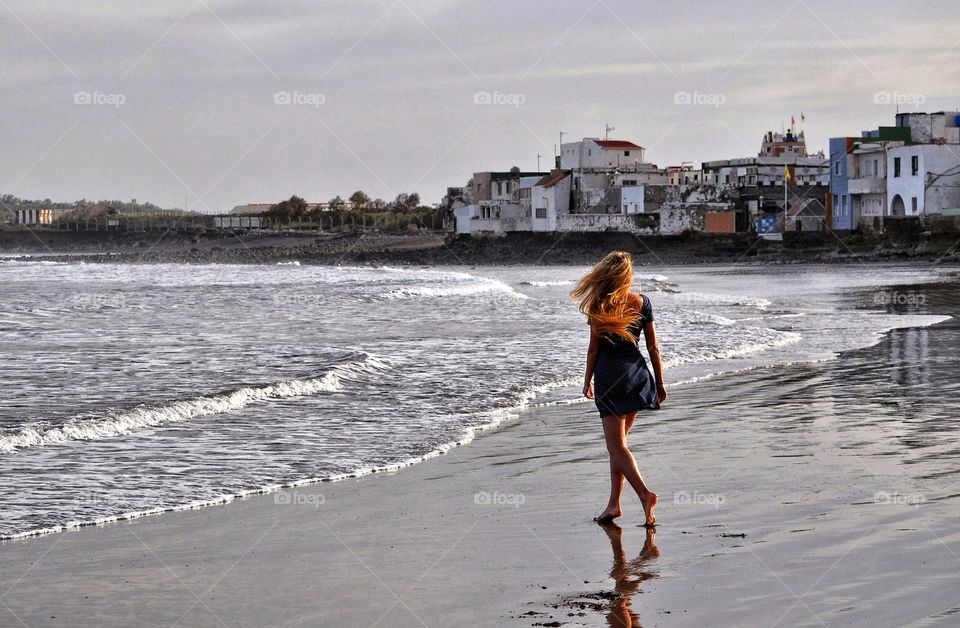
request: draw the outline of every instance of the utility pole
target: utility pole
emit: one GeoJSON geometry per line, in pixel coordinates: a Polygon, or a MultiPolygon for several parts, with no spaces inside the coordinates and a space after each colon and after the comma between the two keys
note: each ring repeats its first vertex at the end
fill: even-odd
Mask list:
{"type": "Polygon", "coordinates": [[[605,138],[603,139],[608,140],[609,138],[609,132],[615,130],[615,127],[610,126],[609,124],[605,124],[605,138]]]}

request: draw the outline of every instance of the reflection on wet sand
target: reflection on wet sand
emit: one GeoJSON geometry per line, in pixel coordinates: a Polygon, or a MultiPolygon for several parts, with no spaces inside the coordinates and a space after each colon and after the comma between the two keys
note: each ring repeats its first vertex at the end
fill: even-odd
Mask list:
{"type": "Polygon", "coordinates": [[[645,542],[639,555],[634,559],[629,561],[622,545],[622,528],[613,522],[600,524],[609,538],[613,555],[613,564],[609,576],[614,579],[616,595],[611,596],[610,605],[606,618],[609,625],[618,628],[640,626],[639,616],[632,610],[631,604],[633,595],[639,591],[642,582],[657,577],[657,573],[646,570],[647,562],[658,557],[660,553],[655,542],[655,528],[647,528],[645,542]]]}

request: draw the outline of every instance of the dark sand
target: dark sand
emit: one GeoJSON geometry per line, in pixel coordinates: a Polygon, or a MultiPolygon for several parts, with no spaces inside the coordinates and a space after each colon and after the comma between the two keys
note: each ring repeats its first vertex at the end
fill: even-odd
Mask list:
{"type": "MultiPolygon", "coordinates": [[[[443,456],[395,473],[310,486],[213,507],[5,543],[0,548],[0,625],[364,626],[639,625],[687,626],[956,625],[960,619],[960,453],[957,414],[960,326],[955,319],[932,328],[893,331],[879,344],[827,362],[745,372],[674,388],[664,410],[640,416],[630,440],[642,471],[660,496],[655,547],[648,542],[639,504],[625,492],[622,534],[590,521],[603,508],[608,487],[607,462],[596,411],[590,402],[531,409],[517,420],[443,456]]],[[[957,285],[952,284],[926,292],[936,311],[957,310],[957,285]]]]}

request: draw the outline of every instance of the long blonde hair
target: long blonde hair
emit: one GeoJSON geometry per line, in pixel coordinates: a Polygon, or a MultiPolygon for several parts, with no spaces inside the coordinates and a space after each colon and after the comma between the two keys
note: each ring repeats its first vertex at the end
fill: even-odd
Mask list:
{"type": "Polygon", "coordinates": [[[636,319],[637,313],[631,306],[630,291],[634,280],[632,259],[630,253],[623,251],[613,251],[605,256],[593,269],[582,278],[570,292],[570,296],[579,302],[579,310],[587,316],[590,324],[599,332],[605,332],[637,341],[637,337],[629,328],[636,319]]]}

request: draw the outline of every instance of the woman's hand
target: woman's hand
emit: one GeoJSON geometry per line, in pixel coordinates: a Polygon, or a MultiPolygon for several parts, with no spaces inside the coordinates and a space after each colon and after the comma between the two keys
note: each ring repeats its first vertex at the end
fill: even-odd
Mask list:
{"type": "Polygon", "coordinates": [[[668,395],[663,385],[658,384],[657,389],[658,399],[661,404],[667,399],[668,395]]]}
{"type": "Polygon", "coordinates": [[[585,382],[583,389],[583,394],[586,398],[590,399],[594,399],[594,395],[592,381],[589,380],[585,382]]]}

